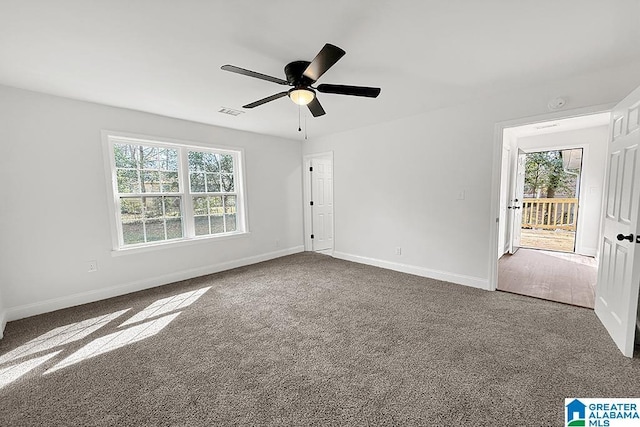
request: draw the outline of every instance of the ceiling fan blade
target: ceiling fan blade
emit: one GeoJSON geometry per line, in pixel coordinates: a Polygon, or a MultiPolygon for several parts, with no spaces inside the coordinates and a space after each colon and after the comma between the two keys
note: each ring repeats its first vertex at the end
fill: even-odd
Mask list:
{"type": "Polygon", "coordinates": [[[242,108],[249,108],[247,109],[253,108],[272,101],[283,97],[288,95],[287,91],[283,92],[281,92],[270,96],[259,100],[249,104],[243,106],[242,108]]]}
{"type": "Polygon", "coordinates": [[[314,97],[314,99],[308,104],[307,105],[310,111],[314,117],[318,117],[326,114],[325,110],[323,108],[316,97],[314,97]]]}
{"type": "Polygon", "coordinates": [[[253,71],[227,64],[222,66],[221,69],[227,71],[248,76],[251,77],[276,83],[283,85],[288,85],[289,83],[285,80],[274,77],[253,71]]]}
{"type": "Polygon", "coordinates": [[[324,46],[308,66],[303,73],[304,76],[315,82],[317,80],[343,56],[344,56],[346,52],[340,48],[331,44],[325,44],[324,46]]]}
{"type": "Polygon", "coordinates": [[[357,86],[342,85],[328,84],[320,84],[317,88],[318,92],[337,94],[376,98],[380,94],[381,90],[380,88],[357,86]]]}

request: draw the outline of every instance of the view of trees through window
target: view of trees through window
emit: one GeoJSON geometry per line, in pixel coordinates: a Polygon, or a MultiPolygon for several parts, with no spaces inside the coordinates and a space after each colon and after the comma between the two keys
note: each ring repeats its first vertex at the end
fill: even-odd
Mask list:
{"type": "Polygon", "coordinates": [[[193,203],[195,219],[195,235],[215,234],[236,231],[236,201],[234,182],[233,157],[229,155],[224,155],[213,153],[189,151],[188,156],[190,188],[192,193],[205,193],[206,195],[193,196],[193,203]]]}
{"type": "Polygon", "coordinates": [[[124,144],[114,144],[114,153],[118,192],[120,196],[120,209],[123,239],[125,245],[174,239],[183,237],[182,212],[178,168],[178,149],[149,146],[124,144]]]}
{"type": "Polygon", "coordinates": [[[555,150],[527,154],[525,170],[525,197],[530,198],[534,198],[577,197],[577,185],[579,178],[579,169],[572,171],[565,170],[561,151],[555,150]]]}
{"type": "Polygon", "coordinates": [[[141,244],[187,237],[237,232],[237,198],[235,160],[234,155],[212,151],[197,151],[193,149],[123,143],[116,143],[112,146],[119,212],[119,223],[122,245],[141,244]],[[188,167],[181,167],[181,158],[186,160],[188,167]],[[185,212],[193,213],[189,218],[185,218],[185,212]]]}

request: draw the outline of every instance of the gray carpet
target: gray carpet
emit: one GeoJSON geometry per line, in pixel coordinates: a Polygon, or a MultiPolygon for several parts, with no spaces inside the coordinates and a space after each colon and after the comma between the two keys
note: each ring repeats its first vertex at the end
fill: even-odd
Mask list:
{"type": "MultiPolygon", "coordinates": [[[[591,310],[500,292],[488,292],[334,259],[322,255],[305,253],[9,323],[0,346],[1,357],[55,328],[129,308],[127,312],[83,338],[0,364],[1,369],[60,350],[59,354],[0,389],[0,419],[5,426],[150,425],[210,426],[215,425],[536,425],[563,425],[564,397],[640,397],[640,360],[623,358],[591,310]],[[120,325],[156,301],[210,286],[209,290],[190,305],[169,312],[180,314],[156,334],[44,375],[66,357],[98,339],[146,322],[120,325]]],[[[149,320],[167,317],[154,315],[149,320]]]]}

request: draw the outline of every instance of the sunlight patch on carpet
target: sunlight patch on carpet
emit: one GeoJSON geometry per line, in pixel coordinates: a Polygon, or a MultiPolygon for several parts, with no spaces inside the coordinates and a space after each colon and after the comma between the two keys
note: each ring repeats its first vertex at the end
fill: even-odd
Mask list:
{"type": "Polygon", "coordinates": [[[69,356],[44,373],[45,375],[80,362],[145,339],[157,334],[177,317],[181,313],[179,312],[113,333],[96,339],[69,356]]]}
{"type": "Polygon", "coordinates": [[[41,365],[61,352],[61,350],[56,352],[20,363],[15,365],[0,369],[0,389],[16,380],[28,372],[41,365]]]}
{"type": "Polygon", "coordinates": [[[0,365],[10,361],[71,343],[82,339],[106,325],[129,310],[125,309],[109,314],[92,318],[79,322],[55,328],[48,332],[7,353],[0,357],[0,365]]]}
{"type": "Polygon", "coordinates": [[[182,309],[192,304],[212,287],[206,287],[198,290],[184,293],[158,300],[120,325],[121,327],[144,321],[152,317],[160,316],[175,310],[182,309]]]}

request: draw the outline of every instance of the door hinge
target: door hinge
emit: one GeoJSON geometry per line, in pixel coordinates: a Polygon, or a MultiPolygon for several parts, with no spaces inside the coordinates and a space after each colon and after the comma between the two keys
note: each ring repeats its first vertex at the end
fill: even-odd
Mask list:
{"type": "Polygon", "coordinates": [[[312,233],[310,237],[312,238],[310,239],[314,239],[314,235],[312,233]]]}
{"type": "Polygon", "coordinates": [[[311,173],[313,171],[313,167],[310,167],[309,170],[311,173]]]}
{"type": "Polygon", "coordinates": [[[313,206],[314,204],[314,202],[312,201],[310,201],[310,206],[313,206]]]}

